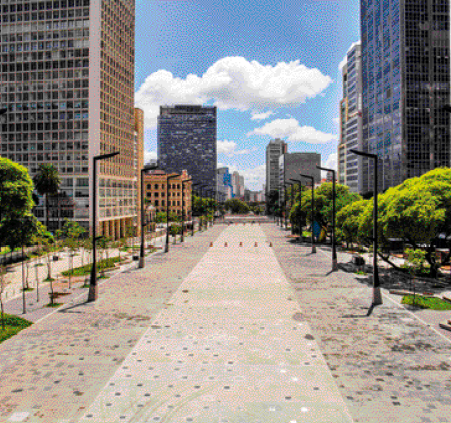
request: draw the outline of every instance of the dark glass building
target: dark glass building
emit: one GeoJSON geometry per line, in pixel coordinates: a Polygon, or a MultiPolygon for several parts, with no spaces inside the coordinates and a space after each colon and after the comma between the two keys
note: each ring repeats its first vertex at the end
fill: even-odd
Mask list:
{"type": "Polygon", "coordinates": [[[216,192],[217,148],[217,130],[216,107],[206,107],[195,105],[160,106],[160,114],[158,118],[158,157],[159,167],[169,173],[174,172],[181,173],[185,168],[192,177],[194,183],[204,184],[212,191],[216,192]]]}
{"type": "MultiPolygon", "coordinates": [[[[363,150],[379,155],[379,189],[383,190],[396,185],[411,177],[419,176],[437,167],[450,166],[450,123],[448,113],[442,110],[442,106],[450,103],[450,65],[449,0],[361,0],[362,85],[363,113],[363,150]]],[[[363,192],[372,191],[372,161],[363,160],[363,192]]]]}

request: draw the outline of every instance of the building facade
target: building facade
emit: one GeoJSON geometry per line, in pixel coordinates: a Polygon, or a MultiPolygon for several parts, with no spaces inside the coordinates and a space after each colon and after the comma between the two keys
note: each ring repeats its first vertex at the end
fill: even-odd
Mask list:
{"type": "Polygon", "coordinates": [[[233,189],[232,182],[232,176],[229,172],[229,170],[227,167],[217,168],[217,183],[218,201],[223,202],[227,200],[232,198],[233,189]]]}
{"type": "Polygon", "coordinates": [[[180,173],[185,168],[193,179],[193,183],[199,183],[208,186],[204,190],[216,191],[217,149],[217,121],[216,107],[206,107],[195,105],[160,106],[160,114],[158,118],[158,159],[159,167],[169,173],[180,173]]]}
{"type": "MultiPolygon", "coordinates": [[[[419,176],[437,167],[450,166],[450,115],[440,107],[450,103],[450,44],[449,21],[450,17],[449,2],[444,0],[361,0],[362,80],[363,84],[363,149],[379,156],[378,176],[380,191],[396,185],[411,177],[419,176]]],[[[373,162],[365,159],[363,163],[363,192],[373,191],[373,162]]]]}
{"type": "Polygon", "coordinates": [[[166,189],[167,181],[167,177],[177,173],[167,173],[161,170],[156,170],[148,173],[144,177],[146,204],[154,207],[156,213],[161,212],[166,213],[168,205],[169,207],[169,213],[173,212],[182,217],[182,207],[184,210],[186,219],[191,218],[192,204],[192,181],[185,183],[184,194],[183,191],[182,182],[191,179],[187,171],[183,170],[179,177],[173,178],[169,181],[169,206],[167,203],[166,189]]]}
{"type": "Polygon", "coordinates": [[[314,178],[315,183],[321,183],[321,171],[315,167],[321,165],[321,155],[318,153],[285,153],[279,157],[279,172],[280,200],[279,204],[283,203],[285,192],[284,182],[291,182],[290,179],[301,179],[306,185],[311,184],[310,180],[300,177],[300,173],[315,177],[314,178]]]}
{"type": "Polygon", "coordinates": [[[270,142],[267,146],[266,151],[266,195],[269,195],[269,192],[279,189],[279,179],[280,175],[279,166],[279,157],[282,155],[287,153],[287,144],[278,137],[270,142]]]}
{"type": "MultiPolygon", "coordinates": [[[[119,0],[112,2],[105,0],[81,0],[39,1],[24,0],[20,2],[1,2],[1,62],[0,87],[1,103],[8,107],[8,113],[1,118],[1,155],[26,166],[33,177],[41,163],[52,163],[58,170],[62,179],[61,194],[73,199],[74,207],[69,217],[88,229],[94,206],[91,194],[93,187],[93,156],[119,151],[119,156],[98,163],[98,204],[99,232],[114,238],[124,236],[126,226],[136,224],[137,178],[136,167],[138,150],[134,138],[134,48],[135,2],[131,0],[119,0]]],[[[45,223],[44,207],[36,207],[36,216],[45,223]]],[[[59,225],[50,215],[50,230],[54,231],[59,225]]]]}
{"type": "Polygon", "coordinates": [[[362,84],[361,61],[361,47],[359,43],[355,43],[349,50],[347,54],[347,61],[342,70],[343,92],[343,99],[340,103],[340,140],[338,148],[338,168],[339,182],[344,185],[347,185],[352,192],[363,192],[363,181],[362,158],[349,151],[352,149],[362,150],[363,146],[362,131],[362,84]]]}

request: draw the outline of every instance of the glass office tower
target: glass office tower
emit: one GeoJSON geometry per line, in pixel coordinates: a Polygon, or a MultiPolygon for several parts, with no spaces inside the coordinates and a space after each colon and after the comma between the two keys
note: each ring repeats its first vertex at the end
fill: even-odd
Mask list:
{"type": "MultiPolygon", "coordinates": [[[[440,108],[450,102],[450,69],[449,0],[361,0],[361,20],[363,107],[363,150],[379,155],[379,189],[383,190],[396,185],[408,178],[421,175],[436,167],[450,166],[450,140],[449,115],[440,108]]],[[[373,171],[371,161],[363,160],[363,192],[372,191],[372,179],[373,171]]]]}
{"type": "Polygon", "coordinates": [[[175,172],[181,174],[183,170],[187,170],[194,183],[200,183],[208,186],[203,191],[210,189],[216,193],[217,147],[217,130],[216,107],[205,107],[197,105],[176,105],[160,107],[160,114],[158,118],[158,158],[159,168],[169,173],[175,172]]]}

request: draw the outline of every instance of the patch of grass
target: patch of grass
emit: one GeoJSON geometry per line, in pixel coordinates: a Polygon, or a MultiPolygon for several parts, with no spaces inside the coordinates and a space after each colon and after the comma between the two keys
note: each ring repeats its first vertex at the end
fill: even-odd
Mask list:
{"type": "Polygon", "coordinates": [[[24,292],[27,292],[34,291],[34,288],[29,287],[28,288],[24,288],[20,291],[24,292]]]}
{"type": "Polygon", "coordinates": [[[365,275],[368,274],[363,271],[356,271],[358,272],[354,272],[358,275],[365,275]]]}
{"type": "Polygon", "coordinates": [[[44,282],[50,282],[55,281],[55,279],[50,277],[51,278],[48,277],[44,279],[44,282]]]}
{"type": "Polygon", "coordinates": [[[451,310],[451,304],[439,298],[435,297],[426,297],[419,295],[415,295],[415,302],[413,295],[408,295],[403,297],[402,304],[414,305],[420,308],[443,311],[441,310],[451,310]]]}
{"type": "MultiPolygon", "coordinates": [[[[69,270],[62,272],[62,276],[85,276],[90,274],[92,266],[92,263],[87,265],[83,266],[73,269],[73,271],[69,270]]],[[[98,261],[96,266],[98,271],[113,268],[116,263],[120,262],[119,257],[114,257],[112,258],[106,259],[98,261]]]]}
{"type": "Polygon", "coordinates": [[[0,323],[0,343],[13,336],[22,330],[30,326],[32,323],[24,319],[8,314],[4,314],[5,324],[5,330],[3,330],[0,323]]]}
{"type": "Polygon", "coordinates": [[[51,304],[53,303],[49,303],[45,306],[51,308],[56,308],[62,305],[62,303],[53,302],[55,303],[51,304]]]}

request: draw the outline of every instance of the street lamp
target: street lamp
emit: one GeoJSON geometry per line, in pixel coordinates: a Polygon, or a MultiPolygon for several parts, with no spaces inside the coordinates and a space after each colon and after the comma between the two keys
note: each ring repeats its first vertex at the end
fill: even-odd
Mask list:
{"type": "Polygon", "coordinates": [[[145,165],[141,170],[141,244],[140,249],[139,268],[144,268],[145,252],[145,243],[144,230],[147,225],[145,222],[144,199],[144,176],[147,171],[154,170],[158,168],[158,164],[145,165]]]}
{"type": "MultiPolygon", "coordinates": [[[[290,181],[295,182],[297,182],[299,185],[299,209],[301,212],[302,200],[302,181],[298,179],[290,179],[290,181]]],[[[299,221],[300,240],[302,240],[302,222],[301,213],[299,213],[300,218],[299,221]]]]}
{"type": "Polygon", "coordinates": [[[314,241],[314,236],[313,232],[314,224],[314,177],[309,175],[300,174],[300,176],[304,177],[311,180],[312,188],[311,210],[311,236],[312,254],[317,252],[316,251],[316,247],[314,241]]]}
{"type": "Polygon", "coordinates": [[[185,211],[184,205],[185,191],[185,183],[192,181],[192,177],[191,179],[189,179],[182,181],[182,225],[181,242],[184,242],[184,229],[185,211]]]}
{"type": "Polygon", "coordinates": [[[335,233],[336,211],[336,186],[335,184],[336,174],[335,170],[318,166],[316,166],[318,169],[329,172],[332,172],[332,177],[333,189],[332,193],[333,199],[333,205],[332,212],[333,216],[332,233],[332,271],[338,270],[337,256],[336,252],[335,237],[335,233]]]}
{"type": "MultiPolygon", "coordinates": [[[[293,190],[292,186],[295,184],[291,182],[286,182],[285,185],[289,185],[291,188],[290,197],[290,206],[292,209],[293,203],[293,190]]],[[[291,232],[293,235],[293,226],[291,223],[291,232]]],[[[287,219],[286,203],[285,205],[286,219],[287,219]]],[[[287,223],[286,224],[286,229],[287,227],[287,223]]],[[[287,220],[285,221],[287,222],[287,220]]]]}
{"type": "Polygon", "coordinates": [[[88,302],[96,301],[98,297],[97,272],[96,261],[96,242],[99,237],[96,236],[97,204],[97,162],[106,159],[111,158],[120,154],[119,152],[115,152],[96,156],[93,157],[93,199],[92,228],[93,234],[92,238],[93,260],[91,271],[90,280],[90,284],[88,296],[88,302]]]}
{"type": "Polygon", "coordinates": [[[166,239],[165,248],[164,252],[167,253],[169,249],[169,198],[169,182],[170,180],[180,176],[179,174],[173,174],[175,175],[167,176],[166,181],[166,212],[167,210],[166,217],[167,222],[166,229],[166,239]]]}
{"type": "Polygon", "coordinates": [[[379,277],[377,263],[378,239],[378,204],[377,200],[378,194],[378,154],[372,154],[352,149],[351,148],[350,152],[373,160],[374,169],[373,192],[373,296],[372,307],[378,305],[382,304],[382,299],[381,294],[379,277]]]}

